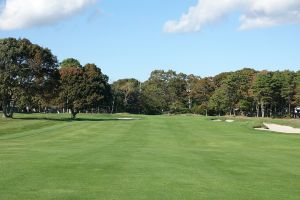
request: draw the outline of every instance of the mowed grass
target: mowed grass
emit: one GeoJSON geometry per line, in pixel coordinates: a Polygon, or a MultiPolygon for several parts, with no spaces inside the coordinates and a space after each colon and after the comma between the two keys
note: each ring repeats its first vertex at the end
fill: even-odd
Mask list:
{"type": "MultiPolygon", "coordinates": [[[[140,120],[114,120],[124,115],[79,115],[80,120],[70,122],[67,115],[16,115],[17,119],[11,120],[0,119],[0,200],[51,200],[90,200],[94,199],[105,200],[193,200],[205,199],[219,200],[300,200],[300,135],[275,134],[253,130],[253,125],[258,123],[258,120],[244,119],[232,123],[220,122],[215,122],[208,118],[196,116],[129,116],[141,118],[140,120]]],[[[297,126],[297,121],[292,122],[297,126]]]]}

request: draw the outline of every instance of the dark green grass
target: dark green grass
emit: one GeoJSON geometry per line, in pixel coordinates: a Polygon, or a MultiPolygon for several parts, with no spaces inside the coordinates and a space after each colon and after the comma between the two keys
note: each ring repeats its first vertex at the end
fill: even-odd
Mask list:
{"type": "MultiPolygon", "coordinates": [[[[300,196],[300,135],[275,134],[253,130],[252,126],[262,122],[256,120],[244,119],[232,123],[220,122],[214,122],[209,118],[193,116],[137,116],[140,120],[125,121],[115,120],[120,115],[79,115],[80,120],[70,121],[66,115],[17,115],[15,120],[0,120],[0,200],[29,200],[42,199],[89,200],[94,199],[125,200],[177,200],[193,199],[248,200],[298,200],[300,196]]],[[[287,121],[278,120],[283,124],[287,121]]],[[[299,126],[295,120],[294,125],[299,126]]]]}

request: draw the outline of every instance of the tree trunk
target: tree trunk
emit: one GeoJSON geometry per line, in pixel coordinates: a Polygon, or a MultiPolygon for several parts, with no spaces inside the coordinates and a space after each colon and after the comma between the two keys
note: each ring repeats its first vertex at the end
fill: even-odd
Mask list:
{"type": "Polygon", "coordinates": [[[14,102],[12,106],[11,105],[10,101],[9,103],[3,103],[3,118],[13,118],[14,110],[14,102]]]}
{"type": "Polygon", "coordinates": [[[125,93],[124,101],[124,105],[125,109],[127,108],[128,104],[128,97],[125,93]]]}
{"type": "Polygon", "coordinates": [[[78,110],[77,112],[76,109],[70,109],[71,111],[71,119],[76,119],[76,115],[78,114],[78,110]]]}
{"type": "Polygon", "coordinates": [[[257,102],[256,107],[256,115],[258,119],[260,113],[259,112],[259,104],[257,102]]]}
{"type": "Polygon", "coordinates": [[[190,111],[192,108],[192,104],[191,97],[189,97],[189,103],[188,101],[189,107],[190,111]]]}
{"type": "Polygon", "coordinates": [[[115,102],[114,100],[112,101],[111,114],[113,114],[114,110],[114,106],[115,102]]]}
{"type": "Polygon", "coordinates": [[[261,108],[262,116],[264,119],[265,115],[265,109],[264,102],[261,102],[261,108]]]}

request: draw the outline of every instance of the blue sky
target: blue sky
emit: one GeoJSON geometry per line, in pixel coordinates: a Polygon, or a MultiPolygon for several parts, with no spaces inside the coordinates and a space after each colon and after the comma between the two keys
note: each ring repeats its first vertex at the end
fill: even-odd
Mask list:
{"type": "Polygon", "coordinates": [[[199,12],[203,12],[203,5],[199,5],[201,1],[193,0],[153,0],[149,1],[129,0],[125,1],[115,0],[102,0],[75,11],[74,15],[53,20],[44,24],[41,22],[16,29],[1,29],[0,38],[13,37],[24,37],[45,47],[50,48],[60,61],[69,57],[73,57],[79,60],[82,64],[95,63],[109,76],[112,82],[121,78],[134,77],[143,81],[147,79],[151,71],[155,69],[172,69],[180,72],[197,74],[203,77],[217,74],[221,72],[236,70],[245,67],[251,67],[256,69],[281,70],[287,69],[294,70],[300,70],[300,42],[299,38],[300,32],[300,25],[296,23],[284,23],[268,27],[256,27],[243,30],[238,30],[241,23],[239,19],[241,14],[239,9],[233,10],[207,23],[202,21],[197,23],[197,28],[200,23],[201,29],[192,29],[193,25],[183,29],[178,28],[180,18],[184,13],[188,16],[189,8],[197,5],[201,8],[199,12]],[[175,28],[165,32],[164,25],[171,20],[176,21],[175,28]]]}

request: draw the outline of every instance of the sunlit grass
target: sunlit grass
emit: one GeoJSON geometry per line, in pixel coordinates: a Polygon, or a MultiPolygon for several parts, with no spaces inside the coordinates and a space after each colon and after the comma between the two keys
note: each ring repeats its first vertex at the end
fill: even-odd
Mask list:
{"type": "MultiPolygon", "coordinates": [[[[235,119],[234,123],[215,122],[208,118],[196,116],[134,116],[125,114],[119,115],[78,115],[79,119],[74,121],[69,120],[70,115],[43,114],[21,115],[17,114],[14,120],[0,119],[0,199],[6,200],[63,199],[77,200],[88,199],[121,199],[136,200],[147,199],[151,200],[158,199],[166,200],[183,199],[218,199],[222,200],[285,199],[299,199],[300,193],[300,135],[293,135],[275,134],[253,130],[253,126],[262,122],[258,119],[235,119]],[[139,120],[116,120],[121,117],[139,118],[139,120]]],[[[298,121],[275,120],[275,122],[299,126],[298,121]]]]}

